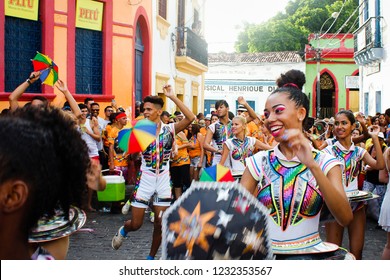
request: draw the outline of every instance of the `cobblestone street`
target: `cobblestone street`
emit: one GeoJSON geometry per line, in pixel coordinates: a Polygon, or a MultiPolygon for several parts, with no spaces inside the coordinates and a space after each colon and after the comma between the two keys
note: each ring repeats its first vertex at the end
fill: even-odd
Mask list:
{"type": "MultiPolygon", "coordinates": [[[[111,248],[111,239],[125,220],[131,218],[131,211],[128,215],[107,213],[101,212],[92,212],[87,214],[87,221],[83,228],[71,236],[71,240],[70,249],[68,255],[68,260],[144,260],[149,253],[152,236],[153,225],[149,220],[148,215],[145,215],[144,225],[137,232],[131,233],[120,249],[116,251],[111,248]]],[[[363,260],[380,260],[383,248],[386,242],[386,235],[385,231],[376,228],[376,224],[373,220],[368,218],[367,221],[365,241],[365,246],[363,252],[363,260]]],[[[345,233],[343,246],[347,248],[348,237],[345,233]]],[[[319,233],[324,237],[324,229],[322,226],[319,233]]],[[[161,255],[161,248],[156,257],[158,259],[161,255]]],[[[126,197],[128,197],[130,191],[128,188],[126,197]]]]}

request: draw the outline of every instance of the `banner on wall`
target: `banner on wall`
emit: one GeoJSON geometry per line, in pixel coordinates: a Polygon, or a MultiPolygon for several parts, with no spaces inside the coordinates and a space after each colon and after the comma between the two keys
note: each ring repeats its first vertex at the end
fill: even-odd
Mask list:
{"type": "Polygon", "coordinates": [[[359,89],[359,76],[345,76],[345,85],[347,89],[359,89]]]}
{"type": "Polygon", "coordinates": [[[37,21],[38,20],[38,16],[39,0],[23,0],[25,1],[17,0],[6,0],[8,1],[4,1],[5,15],[8,16],[16,17],[31,20],[37,21]]]}
{"type": "Polygon", "coordinates": [[[103,8],[103,3],[89,0],[77,0],[76,9],[76,27],[100,31],[102,30],[103,8]]]}

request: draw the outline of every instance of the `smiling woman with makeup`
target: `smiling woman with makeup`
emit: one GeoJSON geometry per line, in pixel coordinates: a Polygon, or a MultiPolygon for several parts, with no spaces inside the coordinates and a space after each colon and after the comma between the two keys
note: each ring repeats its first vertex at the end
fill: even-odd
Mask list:
{"type": "Polygon", "coordinates": [[[260,141],[254,137],[246,136],[247,132],[247,125],[245,117],[241,116],[235,116],[232,121],[232,130],[234,137],[225,141],[223,145],[223,150],[221,159],[220,164],[223,165],[228,161],[228,166],[234,174],[235,173],[242,174],[245,168],[245,159],[248,157],[253,155],[255,148],[260,150],[264,150],[271,149],[271,146],[260,141]]]}
{"type": "Polygon", "coordinates": [[[295,258],[298,254],[310,259],[315,253],[315,258],[328,258],[335,255],[347,258],[352,256],[334,244],[321,241],[318,230],[320,214],[322,207],[325,203],[339,224],[344,226],[349,224],[352,219],[352,212],[343,188],[340,163],[335,157],[314,149],[310,144],[303,131],[303,125],[308,117],[309,107],[309,101],[307,97],[301,90],[305,80],[304,73],[298,70],[291,70],[281,76],[277,81],[278,88],[267,98],[264,111],[265,125],[275,139],[279,144],[269,151],[261,151],[246,160],[246,167],[240,183],[252,193],[257,193],[257,199],[270,210],[270,218],[269,229],[273,249],[277,259],[295,258]]]}
{"type": "MultiPolygon", "coordinates": [[[[352,138],[352,132],[356,125],[356,120],[352,112],[347,110],[340,110],[335,117],[335,127],[334,132],[338,141],[332,145],[325,148],[324,152],[331,154],[337,158],[342,162],[343,182],[344,189],[349,198],[359,193],[358,186],[358,178],[361,168],[362,160],[370,167],[370,170],[378,170],[383,169],[385,165],[382,152],[377,153],[375,159],[363,148],[354,145],[352,138]]],[[[355,255],[356,259],[362,259],[362,253],[364,245],[364,240],[366,217],[364,206],[364,202],[351,202],[351,208],[353,212],[353,220],[348,227],[349,241],[350,252],[355,255]]],[[[341,246],[344,233],[344,226],[330,221],[325,224],[327,240],[341,246]]],[[[379,127],[374,125],[369,133],[371,137],[376,151],[382,151],[378,137],[379,127]]]]}

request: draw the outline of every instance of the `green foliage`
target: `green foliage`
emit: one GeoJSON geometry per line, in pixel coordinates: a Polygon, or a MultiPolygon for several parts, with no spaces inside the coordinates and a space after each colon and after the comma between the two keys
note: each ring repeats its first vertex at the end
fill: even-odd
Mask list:
{"type": "Polygon", "coordinates": [[[305,34],[300,28],[296,28],[291,22],[286,19],[282,20],[275,21],[254,27],[254,26],[247,31],[249,41],[248,44],[248,52],[265,52],[280,51],[301,49],[302,45],[301,44],[305,39],[305,34]],[[269,34],[278,34],[278,36],[269,36],[269,34]]]}
{"type": "Polygon", "coordinates": [[[351,33],[358,28],[358,24],[357,20],[358,14],[357,9],[359,0],[294,0],[290,0],[285,9],[285,13],[279,13],[275,16],[266,22],[261,24],[244,24],[244,30],[239,33],[235,46],[237,52],[260,52],[283,51],[303,51],[309,34],[314,33],[322,33],[326,32],[331,33],[351,33]],[[335,22],[331,15],[335,12],[340,12],[339,16],[335,22]],[[346,2],[342,9],[344,1],[346,2]]]}

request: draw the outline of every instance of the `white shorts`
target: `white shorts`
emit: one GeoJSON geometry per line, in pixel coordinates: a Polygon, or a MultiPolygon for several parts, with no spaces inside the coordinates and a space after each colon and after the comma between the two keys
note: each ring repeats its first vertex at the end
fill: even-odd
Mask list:
{"type": "Polygon", "coordinates": [[[146,171],[141,171],[140,178],[135,187],[131,204],[132,206],[140,208],[146,208],[149,206],[149,202],[152,196],[155,194],[154,198],[153,205],[158,206],[164,206],[169,207],[171,203],[172,197],[172,187],[171,183],[169,170],[162,173],[157,175],[153,173],[146,171]]]}
{"type": "Polygon", "coordinates": [[[197,167],[200,161],[200,156],[196,156],[198,157],[191,158],[190,161],[190,166],[193,167],[197,167]]]}
{"type": "Polygon", "coordinates": [[[213,166],[219,164],[219,163],[221,159],[221,154],[215,153],[214,152],[212,164],[213,166]]]}

